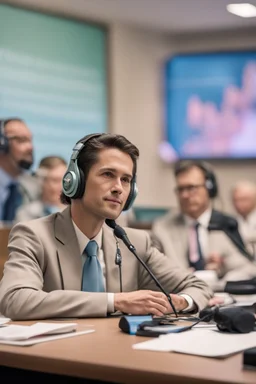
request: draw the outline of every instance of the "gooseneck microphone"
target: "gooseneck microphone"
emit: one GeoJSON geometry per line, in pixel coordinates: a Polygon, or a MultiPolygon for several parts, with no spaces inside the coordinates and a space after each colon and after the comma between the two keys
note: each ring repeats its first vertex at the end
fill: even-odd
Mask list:
{"type": "Polygon", "coordinates": [[[170,296],[150,269],[137,253],[135,248],[133,244],[130,241],[124,229],[120,226],[116,224],[115,220],[107,219],[105,221],[108,226],[114,230],[114,234],[116,237],[121,239],[129,250],[130,250],[140,263],[146,270],[154,281],[157,286],[161,291],[167,298],[170,305],[176,317],[178,317],[177,312],[170,296]]]}
{"type": "Polygon", "coordinates": [[[122,292],[122,259],[121,250],[120,250],[118,241],[116,238],[116,249],[115,264],[118,265],[119,269],[119,274],[120,288],[120,292],[122,292]]]}

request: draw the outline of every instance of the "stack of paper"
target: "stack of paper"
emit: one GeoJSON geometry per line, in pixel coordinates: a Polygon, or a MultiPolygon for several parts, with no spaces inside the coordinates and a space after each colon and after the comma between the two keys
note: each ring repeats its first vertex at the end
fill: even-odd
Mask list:
{"type": "Polygon", "coordinates": [[[240,352],[246,349],[256,347],[256,332],[252,332],[245,334],[240,334],[224,333],[217,330],[203,329],[195,329],[182,333],[173,333],[161,336],[154,339],[133,345],[133,348],[139,350],[146,350],[166,352],[175,352],[195,355],[207,357],[225,357],[235,353],[240,352]]]}
{"type": "Polygon", "coordinates": [[[10,321],[11,319],[10,318],[2,317],[0,315],[0,326],[10,321]]]}
{"type": "Polygon", "coordinates": [[[39,322],[30,326],[12,325],[4,325],[0,327],[0,344],[5,344],[25,346],[32,345],[38,343],[54,340],[62,338],[70,337],[84,334],[94,332],[94,329],[90,328],[86,328],[86,330],[76,332],[77,327],[77,323],[59,323],[39,322]]]}

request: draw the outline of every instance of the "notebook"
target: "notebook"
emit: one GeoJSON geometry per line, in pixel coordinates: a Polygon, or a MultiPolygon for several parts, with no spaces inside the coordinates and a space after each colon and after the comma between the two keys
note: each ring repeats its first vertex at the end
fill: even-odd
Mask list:
{"type": "Polygon", "coordinates": [[[4,325],[0,327],[0,344],[21,345],[21,346],[32,345],[38,343],[54,340],[66,337],[71,337],[93,332],[95,331],[90,327],[86,327],[84,330],[77,332],[77,323],[72,323],[38,322],[34,324],[29,326],[17,325],[4,325]]]}

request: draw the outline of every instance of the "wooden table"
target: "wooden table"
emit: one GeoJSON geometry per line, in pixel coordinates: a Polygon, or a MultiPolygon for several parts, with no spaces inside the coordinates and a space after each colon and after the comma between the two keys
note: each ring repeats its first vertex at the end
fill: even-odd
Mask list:
{"type": "MultiPolygon", "coordinates": [[[[242,353],[222,360],[191,356],[182,354],[132,350],[132,344],[147,340],[148,338],[127,335],[121,332],[118,327],[119,318],[109,318],[107,319],[91,319],[75,320],[79,325],[79,329],[84,325],[93,325],[96,331],[95,333],[39,344],[28,347],[19,347],[0,345],[0,365],[8,367],[65,375],[78,378],[91,379],[105,382],[141,384],[146,383],[182,383],[196,384],[205,383],[209,384],[218,383],[232,384],[241,383],[256,383],[256,371],[244,371],[242,367],[242,353]]],[[[31,324],[31,322],[23,324],[31,324]]]]}

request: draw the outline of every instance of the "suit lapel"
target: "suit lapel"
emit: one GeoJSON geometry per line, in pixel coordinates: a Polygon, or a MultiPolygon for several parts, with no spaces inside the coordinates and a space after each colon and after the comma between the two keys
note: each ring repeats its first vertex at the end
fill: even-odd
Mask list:
{"type": "Polygon", "coordinates": [[[103,250],[104,258],[106,269],[106,291],[109,292],[119,292],[120,290],[119,279],[119,268],[115,263],[116,252],[117,248],[116,245],[116,241],[112,230],[104,224],[103,229],[103,250]]]}
{"type": "Polygon", "coordinates": [[[179,261],[182,265],[183,267],[187,268],[188,266],[188,231],[185,223],[184,218],[182,215],[178,214],[174,219],[171,226],[170,231],[170,235],[171,233],[172,240],[175,245],[174,250],[175,248],[175,256],[179,261]]]}
{"type": "Polygon", "coordinates": [[[74,228],[71,219],[70,206],[62,212],[56,215],[55,228],[55,236],[57,240],[57,254],[62,281],[63,289],[68,290],[81,290],[82,268],[82,261],[81,257],[78,243],[74,228]]]}

